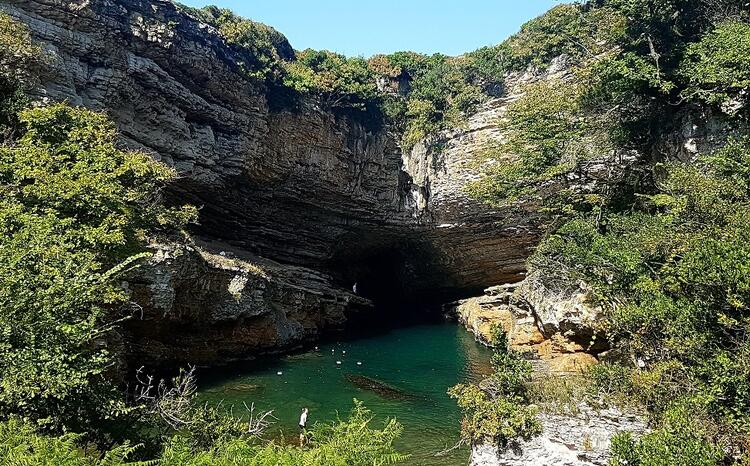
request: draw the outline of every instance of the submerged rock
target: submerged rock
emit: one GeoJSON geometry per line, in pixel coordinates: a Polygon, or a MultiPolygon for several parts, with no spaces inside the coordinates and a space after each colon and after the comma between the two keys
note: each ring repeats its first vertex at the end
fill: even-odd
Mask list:
{"type": "Polygon", "coordinates": [[[264,387],[260,385],[248,383],[231,383],[233,384],[219,386],[204,390],[207,393],[225,393],[229,392],[240,393],[256,392],[264,390],[264,387]]]}
{"type": "Polygon", "coordinates": [[[351,384],[358,388],[374,392],[384,398],[401,401],[406,401],[416,399],[417,397],[389,384],[367,376],[351,374],[346,374],[345,379],[351,384]]]}

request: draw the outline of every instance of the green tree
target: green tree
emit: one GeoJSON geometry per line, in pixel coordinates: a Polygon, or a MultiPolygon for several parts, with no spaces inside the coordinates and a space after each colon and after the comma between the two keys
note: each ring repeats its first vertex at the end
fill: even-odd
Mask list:
{"type": "Polygon", "coordinates": [[[453,387],[448,392],[451,397],[455,398],[464,415],[462,422],[462,441],[473,443],[481,443],[486,442],[506,449],[511,442],[521,439],[528,440],[541,433],[542,427],[537,417],[538,409],[529,403],[527,396],[527,386],[531,379],[532,365],[518,353],[507,348],[507,337],[499,326],[494,331],[493,343],[496,348],[492,358],[493,374],[478,384],[460,384],[453,387]]]}
{"type": "Polygon", "coordinates": [[[48,428],[71,428],[80,432],[130,412],[113,379],[118,359],[116,323],[129,315],[127,295],[116,279],[142,256],[148,235],[173,230],[194,217],[194,209],[168,209],[160,202],[160,187],[175,175],[173,171],[142,153],[121,151],[116,146],[117,135],[112,123],[102,114],[61,105],[24,111],[19,117],[26,133],[17,141],[0,148],[0,309],[0,417],[16,414],[48,428]]]}
{"type": "Polygon", "coordinates": [[[375,77],[363,58],[349,58],[332,52],[307,49],[299,54],[297,60],[286,65],[287,74],[284,80],[286,85],[304,94],[310,94],[316,96],[326,108],[354,108],[362,110],[372,109],[376,105],[378,96],[375,77]]]}
{"type": "Polygon", "coordinates": [[[28,30],[26,26],[14,20],[6,14],[0,12],[0,140],[5,140],[11,137],[18,127],[17,113],[30,103],[26,93],[37,83],[36,75],[42,63],[43,54],[40,48],[33,44],[28,30]]]}
{"type": "Polygon", "coordinates": [[[696,42],[689,45],[679,71],[680,77],[688,83],[682,94],[683,98],[702,100],[709,103],[722,104],[727,103],[734,98],[740,98],[750,90],[750,24],[739,21],[728,21],[721,24],[714,30],[696,42]]]}

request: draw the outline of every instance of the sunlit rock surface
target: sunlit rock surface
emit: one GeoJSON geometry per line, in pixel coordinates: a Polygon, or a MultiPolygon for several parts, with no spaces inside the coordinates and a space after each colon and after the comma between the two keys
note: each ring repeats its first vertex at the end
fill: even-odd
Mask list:
{"type": "Polygon", "coordinates": [[[523,441],[514,444],[506,450],[499,450],[496,446],[488,444],[479,444],[472,447],[470,466],[608,466],[610,438],[618,432],[629,431],[638,436],[646,431],[646,426],[643,418],[633,414],[627,414],[615,408],[596,410],[587,406],[579,406],[579,413],[562,415],[554,414],[540,414],[543,430],[541,435],[527,442],[523,441]]]}
{"type": "Polygon", "coordinates": [[[596,323],[600,317],[601,309],[589,302],[587,294],[583,292],[565,296],[559,296],[543,292],[524,282],[492,287],[485,290],[484,295],[459,301],[446,306],[446,311],[454,315],[484,344],[492,344],[493,329],[499,325],[506,334],[510,348],[523,353],[534,365],[537,371],[559,374],[575,374],[597,362],[596,355],[607,347],[596,341],[596,323]]]}

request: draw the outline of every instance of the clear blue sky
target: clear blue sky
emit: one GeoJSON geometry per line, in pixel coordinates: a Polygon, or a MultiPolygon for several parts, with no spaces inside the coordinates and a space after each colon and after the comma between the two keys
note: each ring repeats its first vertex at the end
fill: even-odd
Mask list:
{"type": "Polygon", "coordinates": [[[486,45],[496,44],[517,31],[522,24],[562,2],[559,0],[321,0],[180,0],[184,4],[199,7],[211,4],[230,9],[244,17],[270,25],[286,35],[295,49],[326,49],[352,56],[370,56],[374,54],[408,50],[429,54],[439,52],[451,55],[458,55],[486,45]]]}

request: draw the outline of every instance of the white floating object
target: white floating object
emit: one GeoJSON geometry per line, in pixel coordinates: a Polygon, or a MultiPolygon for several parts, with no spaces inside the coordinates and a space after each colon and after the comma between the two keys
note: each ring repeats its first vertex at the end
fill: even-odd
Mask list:
{"type": "Polygon", "coordinates": [[[346,354],[346,353],[345,349],[343,352],[342,350],[342,354],[346,354]]]}
{"type": "Polygon", "coordinates": [[[341,365],[343,363],[340,361],[336,361],[337,366],[338,365],[341,365]]]}
{"type": "Polygon", "coordinates": [[[358,363],[356,364],[361,366],[362,364],[362,362],[356,362],[358,363]]]}
{"type": "Polygon", "coordinates": [[[283,372],[282,371],[278,371],[277,374],[279,376],[283,375],[283,372]]]}
{"type": "Polygon", "coordinates": [[[319,349],[318,346],[315,346],[314,350],[315,348],[315,351],[319,351],[317,350],[319,349]]]}

